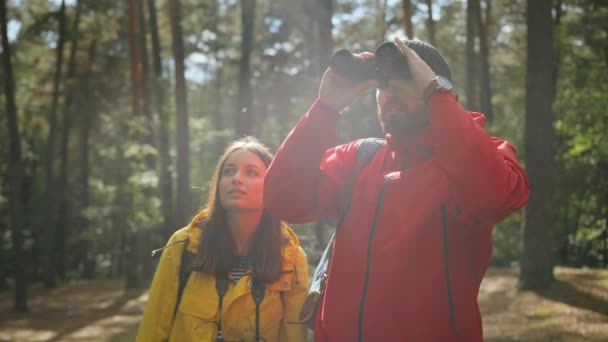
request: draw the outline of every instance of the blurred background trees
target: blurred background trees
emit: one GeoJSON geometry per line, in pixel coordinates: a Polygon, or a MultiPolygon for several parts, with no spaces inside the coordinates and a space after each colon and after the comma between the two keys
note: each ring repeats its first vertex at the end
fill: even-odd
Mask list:
{"type": "MultiPolygon", "coordinates": [[[[64,0],[42,1],[1,0],[0,19],[2,23],[0,121],[0,196],[0,289],[16,288],[17,308],[24,310],[27,285],[40,283],[50,287],[75,279],[98,277],[125,277],[130,288],[146,286],[155,266],[149,251],[164,244],[170,234],[187,223],[204,198],[213,166],[227,142],[243,134],[254,134],[274,150],[316,97],[319,80],[332,51],[343,46],[355,51],[372,51],[380,41],[406,35],[436,43],[452,66],[457,94],[466,108],[486,113],[488,131],[512,141],[533,175],[533,192],[540,186],[538,204],[512,216],[494,229],[494,264],[531,263],[531,269],[544,266],[546,279],[551,279],[553,265],[608,267],[608,142],[605,137],[608,104],[608,4],[595,0],[540,0],[544,27],[536,18],[525,0],[409,1],[387,0],[128,0],[64,0]],[[522,253],[522,246],[532,246],[543,258],[522,253]]],[[[380,134],[372,92],[347,109],[340,125],[340,141],[380,134]]],[[[315,264],[332,224],[321,222],[297,228],[311,262],[315,264]]]]}

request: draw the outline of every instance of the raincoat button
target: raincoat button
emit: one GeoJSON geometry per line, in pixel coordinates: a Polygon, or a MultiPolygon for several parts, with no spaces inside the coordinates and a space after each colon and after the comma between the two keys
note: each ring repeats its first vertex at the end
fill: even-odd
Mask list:
{"type": "Polygon", "coordinates": [[[289,280],[285,280],[284,283],[284,285],[287,285],[285,286],[289,285],[289,280]]]}
{"type": "Polygon", "coordinates": [[[248,287],[252,287],[252,283],[250,280],[247,284],[248,287]]]}

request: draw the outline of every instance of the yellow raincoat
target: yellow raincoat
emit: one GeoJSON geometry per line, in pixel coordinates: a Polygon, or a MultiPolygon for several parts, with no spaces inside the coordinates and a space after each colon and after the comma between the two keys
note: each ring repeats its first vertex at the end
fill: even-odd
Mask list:
{"type": "MultiPolygon", "coordinates": [[[[169,244],[189,238],[187,249],[195,253],[203,231],[191,222],[188,227],[178,230],[170,239],[160,258],[149,293],[149,297],[137,335],[137,342],[172,341],[178,342],[189,341],[213,342],[215,340],[218,317],[218,296],[216,291],[214,275],[193,271],[186,285],[174,319],[174,313],[178,288],[180,266],[184,244],[180,243],[170,246],[169,244]]],[[[307,342],[306,326],[287,323],[297,321],[300,309],[307,295],[308,275],[306,254],[299,245],[298,238],[288,226],[282,225],[282,232],[288,239],[282,250],[282,274],[277,282],[266,285],[264,299],[260,306],[260,337],[267,342],[307,342]]],[[[223,336],[227,342],[237,341],[254,342],[255,332],[255,304],[251,295],[251,276],[245,275],[235,284],[231,281],[223,300],[222,315],[223,336]]],[[[193,222],[199,221],[206,214],[202,213],[193,222]]]]}

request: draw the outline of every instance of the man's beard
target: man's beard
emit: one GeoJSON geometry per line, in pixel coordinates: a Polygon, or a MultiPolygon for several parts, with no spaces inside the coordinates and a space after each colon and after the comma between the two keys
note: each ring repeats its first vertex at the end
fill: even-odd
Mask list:
{"type": "Polygon", "coordinates": [[[425,113],[415,113],[415,115],[410,115],[407,117],[399,116],[395,115],[391,115],[382,123],[382,127],[385,133],[390,134],[393,136],[411,136],[416,134],[420,132],[429,126],[429,122],[428,117],[425,113]]]}

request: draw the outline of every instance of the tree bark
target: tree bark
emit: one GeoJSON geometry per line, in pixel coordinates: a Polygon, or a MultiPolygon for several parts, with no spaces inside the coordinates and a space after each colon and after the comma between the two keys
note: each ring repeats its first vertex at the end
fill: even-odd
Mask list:
{"type": "Polygon", "coordinates": [[[141,87],[141,68],[142,68],[141,64],[140,51],[138,41],[139,37],[138,14],[138,0],[129,0],[128,5],[128,36],[129,54],[130,76],[131,80],[132,110],[134,116],[138,116],[143,112],[141,100],[143,96],[143,90],[141,87]]]}
{"type": "Polygon", "coordinates": [[[187,101],[186,84],[184,74],[184,53],[182,37],[180,6],[180,0],[169,0],[169,12],[175,68],[175,85],[176,119],[177,157],[177,201],[176,206],[177,218],[172,221],[178,224],[185,223],[190,214],[191,209],[190,178],[189,134],[187,101]]]}
{"type": "Polygon", "coordinates": [[[377,33],[376,41],[377,45],[385,41],[386,32],[387,28],[386,21],[386,12],[387,0],[375,0],[376,14],[376,35],[377,33]]]}
{"type": "MultiPolygon", "coordinates": [[[[489,19],[489,11],[486,12],[486,22],[483,21],[480,8],[480,0],[472,0],[476,2],[476,6],[479,10],[477,11],[475,20],[477,25],[477,30],[479,34],[479,42],[480,74],[480,107],[482,112],[491,123],[494,117],[493,108],[491,100],[492,96],[490,74],[488,41],[489,19]]],[[[486,6],[490,6],[490,0],[486,0],[486,6]]]]}
{"type": "Polygon", "coordinates": [[[479,0],[468,0],[467,3],[466,28],[466,47],[465,70],[466,75],[465,84],[466,103],[469,110],[479,110],[479,103],[476,92],[478,79],[476,70],[478,63],[476,51],[476,41],[477,37],[476,22],[475,18],[480,9],[478,8],[479,0]]]}
{"type": "Polygon", "coordinates": [[[404,25],[406,36],[409,39],[413,39],[414,35],[413,27],[412,22],[412,5],[410,0],[403,0],[402,5],[403,17],[404,25]]]}
{"type": "Polygon", "coordinates": [[[333,12],[333,4],[332,0],[317,0],[317,6],[320,12],[315,17],[317,21],[318,33],[318,55],[316,56],[318,65],[319,64],[320,76],[329,65],[329,58],[333,51],[333,39],[332,34],[333,26],[332,22],[333,12]]]}
{"type": "Polygon", "coordinates": [[[236,128],[235,132],[237,137],[244,135],[253,134],[253,121],[254,111],[252,107],[251,69],[251,58],[253,47],[255,19],[256,0],[241,0],[241,56],[239,70],[239,92],[236,128]]]}
{"type": "MultiPolygon", "coordinates": [[[[154,139],[154,134],[153,123],[150,100],[150,84],[149,77],[150,69],[148,55],[146,20],[143,0],[137,0],[138,23],[139,29],[138,49],[140,53],[141,73],[139,78],[142,95],[142,112],[145,118],[145,122],[146,130],[143,134],[141,142],[150,146],[155,146],[154,139]]],[[[147,169],[152,170],[156,169],[156,158],[154,154],[148,153],[145,158],[147,169]]]]}
{"type": "Polygon", "coordinates": [[[427,10],[428,15],[427,20],[427,27],[429,38],[429,43],[433,45],[434,46],[436,46],[436,37],[435,22],[433,17],[432,0],[426,0],[427,10]]]}
{"type": "Polygon", "coordinates": [[[173,177],[170,171],[171,159],[169,153],[169,122],[167,113],[164,109],[165,101],[165,95],[162,86],[162,69],[160,43],[157,21],[157,11],[153,0],[147,0],[152,48],[152,56],[154,73],[153,92],[155,101],[154,106],[159,119],[158,139],[158,143],[160,166],[159,172],[160,176],[159,186],[164,227],[163,230],[168,239],[175,229],[173,221],[175,215],[173,207],[173,177]]]}
{"type": "Polygon", "coordinates": [[[21,140],[18,125],[17,110],[15,98],[15,87],[11,57],[11,50],[7,30],[7,17],[6,0],[0,0],[0,29],[2,48],[2,60],[4,72],[5,100],[5,107],[7,115],[7,129],[9,145],[8,182],[9,222],[11,230],[15,268],[15,288],[14,307],[17,312],[27,312],[27,280],[25,276],[25,261],[23,229],[23,217],[24,213],[22,187],[22,182],[24,175],[23,163],[21,153],[21,140]]]}
{"type": "Polygon", "coordinates": [[[45,212],[44,219],[40,223],[43,239],[43,248],[44,284],[46,288],[52,288],[56,287],[56,274],[54,246],[55,237],[56,207],[53,197],[56,193],[54,172],[55,148],[57,128],[57,110],[59,99],[60,84],[63,64],[63,49],[65,38],[65,0],[62,0],[61,6],[58,15],[58,41],[56,51],[56,56],[55,73],[53,83],[53,93],[51,109],[49,117],[49,132],[44,155],[45,163],[44,162],[45,182],[44,207],[45,212]]]}
{"type": "Polygon", "coordinates": [[[527,0],[527,60],[525,152],[527,164],[527,173],[532,190],[525,212],[523,230],[523,245],[519,283],[520,288],[526,289],[547,287],[554,280],[553,269],[553,191],[554,138],[552,105],[555,78],[554,71],[554,47],[552,9],[552,2],[548,0],[527,0]]]}
{"type": "MultiPolygon", "coordinates": [[[[80,217],[79,215],[79,226],[84,233],[89,229],[89,222],[83,212],[90,204],[89,190],[90,160],[90,130],[91,132],[94,110],[84,110],[82,125],[80,132],[80,173],[78,191],[80,217]]],[[[95,39],[91,41],[88,51],[88,68],[85,80],[85,87],[84,100],[80,104],[80,108],[84,107],[84,102],[90,108],[96,108],[93,104],[93,95],[94,89],[91,80],[93,76],[94,67],[96,56],[96,50],[97,42],[95,39]]],[[[83,278],[90,279],[94,276],[94,272],[96,264],[95,257],[88,240],[85,240],[83,263],[83,278]]]]}
{"type": "Polygon", "coordinates": [[[62,189],[59,193],[59,204],[57,224],[56,240],[55,242],[57,254],[56,262],[57,272],[60,277],[65,278],[67,260],[65,243],[70,233],[70,224],[71,226],[69,200],[71,189],[67,181],[69,169],[68,165],[69,161],[68,154],[69,137],[72,129],[72,115],[74,111],[73,106],[76,88],[74,83],[75,81],[76,54],[78,43],[78,30],[80,19],[81,4],[78,0],[75,5],[75,12],[73,24],[71,32],[71,43],[66,80],[67,90],[63,115],[63,123],[61,132],[60,151],[60,169],[58,177],[58,189],[62,189]]]}

